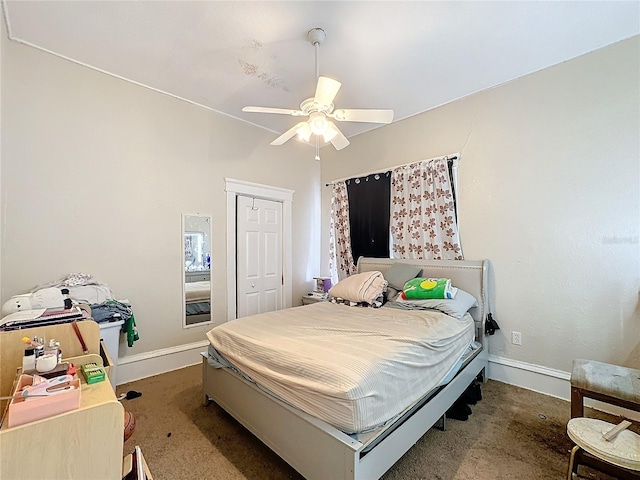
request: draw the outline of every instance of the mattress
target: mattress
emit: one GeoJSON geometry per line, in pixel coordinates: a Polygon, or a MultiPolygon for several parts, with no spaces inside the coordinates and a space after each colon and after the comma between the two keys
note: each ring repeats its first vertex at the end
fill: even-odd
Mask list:
{"type": "Polygon", "coordinates": [[[196,302],[209,301],[211,296],[210,283],[209,281],[199,281],[193,282],[185,283],[185,292],[186,302],[196,302]]]}
{"type": "Polygon", "coordinates": [[[360,308],[326,302],[318,303],[236,319],[215,327],[206,334],[211,345],[229,363],[263,388],[291,405],[348,433],[366,432],[385,424],[439,384],[452,370],[474,338],[474,322],[469,313],[459,320],[437,311],[360,308]]]}

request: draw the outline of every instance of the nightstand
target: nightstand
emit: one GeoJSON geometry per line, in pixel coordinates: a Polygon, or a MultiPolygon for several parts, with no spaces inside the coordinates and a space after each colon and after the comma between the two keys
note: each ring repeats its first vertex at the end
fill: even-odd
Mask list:
{"type": "Polygon", "coordinates": [[[306,295],[302,297],[302,305],[308,305],[314,303],[328,301],[328,297],[322,298],[314,296],[308,295],[306,295]]]}

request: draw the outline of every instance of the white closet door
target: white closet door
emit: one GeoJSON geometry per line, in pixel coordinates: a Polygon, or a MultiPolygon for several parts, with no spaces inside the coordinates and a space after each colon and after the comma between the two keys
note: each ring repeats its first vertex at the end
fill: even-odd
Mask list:
{"type": "Polygon", "coordinates": [[[241,196],[237,196],[237,260],[237,318],[260,313],[281,309],[283,303],[282,299],[283,277],[282,250],[282,203],[273,201],[241,196]]]}

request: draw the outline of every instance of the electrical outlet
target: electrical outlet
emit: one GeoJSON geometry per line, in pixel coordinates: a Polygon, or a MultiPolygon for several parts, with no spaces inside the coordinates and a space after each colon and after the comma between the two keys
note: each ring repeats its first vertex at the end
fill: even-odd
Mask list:
{"type": "Polygon", "coordinates": [[[522,345],[522,336],[521,332],[513,331],[512,332],[512,343],[515,345],[522,345]]]}

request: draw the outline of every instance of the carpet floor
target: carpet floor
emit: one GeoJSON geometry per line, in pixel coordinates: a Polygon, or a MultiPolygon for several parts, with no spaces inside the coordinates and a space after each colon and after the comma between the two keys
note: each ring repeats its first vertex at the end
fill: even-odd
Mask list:
{"type": "MultiPolygon", "coordinates": [[[[441,480],[513,480],[517,479],[554,480],[566,478],[571,442],[566,434],[566,425],[570,417],[570,404],[565,401],[495,381],[490,380],[482,385],[482,400],[471,406],[472,413],[467,421],[447,420],[447,430],[431,429],[383,476],[384,480],[426,479],[441,480]]],[[[140,446],[155,480],[202,479],[256,480],[304,478],[214,403],[204,407],[201,386],[201,366],[193,366],[118,386],[117,393],[138,392],[143,394],[136,398],[122,400],[123,407],[134,414],[136,421],[135,432],[124,444],[124,454],[131,453],[136,445],[140,446]]],[[[613,478],[581,466],[580,477],[598,480],[613,478]]],[[[618,418],[588,409],[586,415],[617,423],[618,418]]]]}

